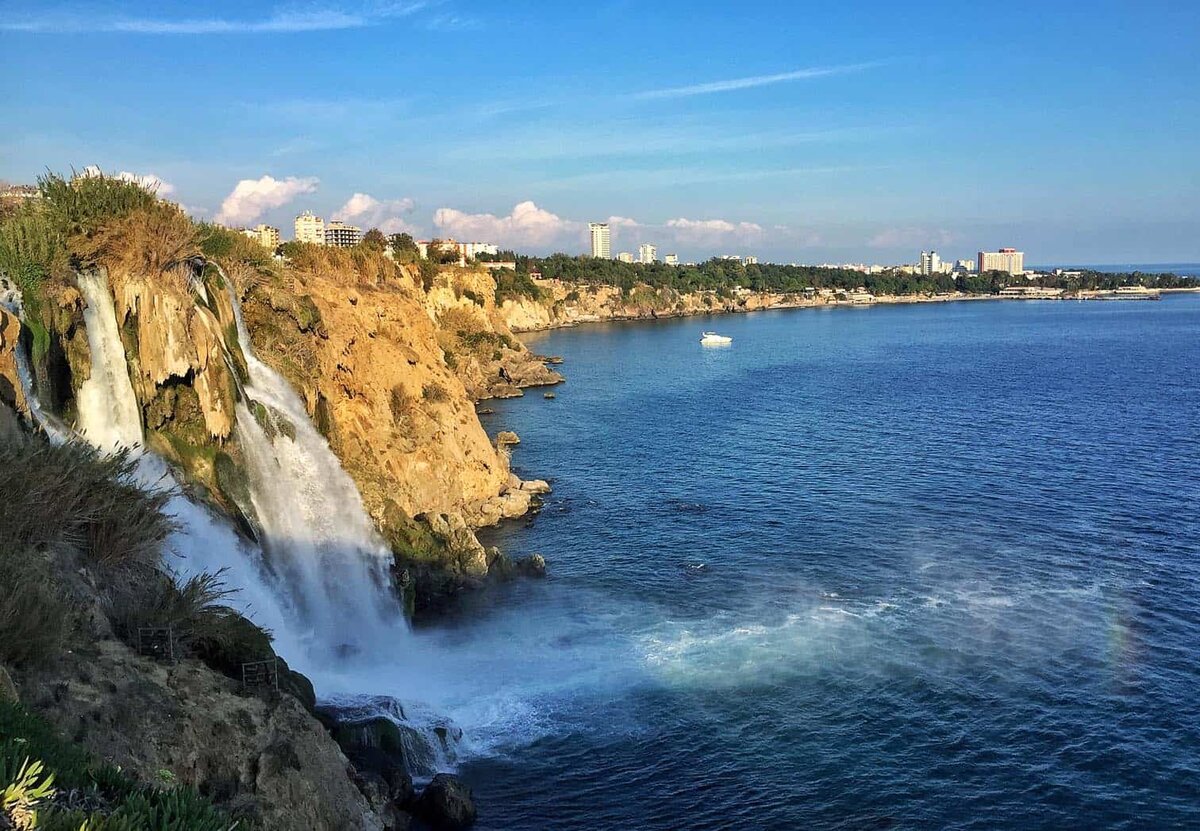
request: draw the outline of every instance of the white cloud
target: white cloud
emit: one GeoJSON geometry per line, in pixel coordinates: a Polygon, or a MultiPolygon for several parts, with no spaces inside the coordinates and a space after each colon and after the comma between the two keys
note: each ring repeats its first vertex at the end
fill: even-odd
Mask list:
{"type": "Polygon", "coordinates": [[[67,9],[51,10],[35,16],[0,21],[0,30],[39,33],[99,32],[156,35],[187,35],[293,33],[360,28],[379,24],[387,20],[411,15],[427,7],[430,3],[420,0],[412,2],[370,2],[356,8],[282,7],[264,18],[236,19],[214,17],[182,19],[124,17],[77,13],[67,9]]]}
{"type": "Polygon", "coordinates": [[[684,86],[647,91],[635,94],[633,98],[637,100],[646,100],[693,96],[739,90],[799,80],[836,75],[865,70],[880,65],[876,62],[838,66],[806,68],[782,73],[716,81],[684,86]]]}
{"type": "Polygon", "coordinates": [[[259,179],[244,179],[239,181],[231,193],[225,198],[215,220],[222,224],[242,225],[250,223],[269,210],[283,206],[298,196],[314,192],[319,182],[315,177],[275,179],[267,174],[259,179]]]}
{"type": "Polygon", "coordinates": [[[760,224],[749,222],[732,222],[724,219],[694,220],[683,218],[668,220],[666,228],[672,230],[678,240],[695,244],[761,240],[765,232],[760,224]]]}
{"type": "Polygon", "coordinates": [[[946,229],[937,229],[914,227],[895,227],[885,229],[876,234],[869,240],[868,245],[873,248],[921,248],[934,245],[943,246],[953,244],[958,238],[957,234],[946,229]]]}
{"type": "Polygon", "coordinates": [[[394,200],[379,200],[366,193],[354,193],[345,204],[332,215],[331,219],[354,223],[368,228],[375,227],[386,233],[416,233],[417,228],[403,218],[403,215],[411,213],[415,205],[411,197],[394,200]]]}
{"type": "Polygon", "coordinates": [[[545,246],[561,241],[569,234],[578,234],[582,228],[582,223],[565,220],[530,201],[518,203],[508,216],[498,217],[492,214],[469,214],[455,209],[443,208],[436,211],[433,222],[441,234],[465,241],[485,241],[507,246],[545,246]]]}
{"type": "Polygon", "coordinates": [[[640,227],[641,224],[635,220],[630,218],[618,216],[611,216],[607,221],[610,226],[617,228],[633,228],[640,227]]]}

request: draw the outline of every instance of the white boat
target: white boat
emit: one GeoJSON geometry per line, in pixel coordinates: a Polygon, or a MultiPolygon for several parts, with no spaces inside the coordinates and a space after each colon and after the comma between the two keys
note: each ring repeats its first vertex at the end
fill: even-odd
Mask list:
{"type": "Polygon", "coordinates": [[[732,338],[720,335],[714,332],[704,332],[700,341],[701,345],[726,345],[732,343],[732,338]]]}

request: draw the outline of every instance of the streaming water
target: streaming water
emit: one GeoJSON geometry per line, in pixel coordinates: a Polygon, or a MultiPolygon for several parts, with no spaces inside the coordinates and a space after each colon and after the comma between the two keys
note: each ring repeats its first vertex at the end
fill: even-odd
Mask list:
{"type": "Polygon", "coordinates": [[[104,276],[93,274],[77,278],[86,305],[85,322],[91,358],[91,377],[79,389],[79,427],[84,437],[102,449],[138,448],[138,477],[145,486],[167,488],[172,494],[168,509],[180,527],[168,542],[168,564],[182,577],[201,572],[222,572],[226,584],[237,591],[230,602],[273,634],[277,651],[312,679],[323,699],[341,705],[357,717],[382,716],[405,728],[402,734],[416,772],[429,774],[453,766],[457,731],[449,721],[421,699],[419,684],[404,687],[415,699],[402,705],[387,695],[400,689],[374,670],[391,666],[404,656],[412,636],[387,585],[387,549],[374,530],[353,483],[308,418],[300,399],[281,377],[255,358],[235,296],[234,309],[251,380],[244,389],[247,400],[237,404],[237,430],[250,478],[250,490],[267,553],[238,536],[228,524],[186,496],[161,458],[140,448],[143,438],[141,417],[120,338],[112,296],[104,276]]]}

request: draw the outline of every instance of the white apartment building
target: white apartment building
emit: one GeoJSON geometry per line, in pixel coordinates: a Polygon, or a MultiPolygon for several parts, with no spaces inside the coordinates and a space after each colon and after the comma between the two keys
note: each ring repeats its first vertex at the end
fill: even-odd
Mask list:
{"type": "Polygon", "coordinates": [[[920,255],[919,272],[921,275],[928,276],[942,272],[942,262],[940,257],[937,252],[932,250],[928,252],[922,251],[920,255]]]}
{"type": "Polygon", "coordinates": [[[990,271],[996,271],[1005,272],[1011,275],[1020,275],[1024,274],[1023,253],[1012,248],[1002,248],[995,252],[978,251],[978,270],[981,274],[990,271]]]}
{"type": "Polygon", "coordinates": [[[654,244],[644,243],[639,246],[639,261],[643,264],[653,264],[657,259],[657,249],[654,244]]]}
{"type": "Polygon", "coordinates": [[[744,265],[756,265],[760,262],[757,256],[750,255],[745,257],[744,260],[744,265]]]}
{"type": "Polygon", "coordinates": [[[607,259],[611,259],[611,233],[609,223],[589,223],[589,227],[591,236],[591,256],[595,258],[607,259]]]}
{"type": "Polygon", "coordinates": [[[350,248],[356,245],[362,241],[362,232],[360,228],[333,219],[325,228],[325,244],[332,247],[350,248]]]}
{"type": "Polygon", "coordinates": [[[634,263],[634,257],[632,253],[628,252],[620,252],[617,258],[620,262],[627,263],[634,263]]]}
{"type": "Polygon", "coordinates": [[[679,266],[679,259],[678,255],[673,253],[669,253],[664,256],[664,263],[669,266],[679,266]]]}
{"type": "Polygon", "coordinates": [[[296,217],[294,225],[295,241],[325,245],[325,224],[323,219],[314,215],[311,211],[305,211],[296,217]]]}

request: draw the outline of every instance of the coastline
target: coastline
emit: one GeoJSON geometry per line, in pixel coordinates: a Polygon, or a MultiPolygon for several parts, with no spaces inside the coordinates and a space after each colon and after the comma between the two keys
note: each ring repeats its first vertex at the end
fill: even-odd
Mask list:
{"type": "MultiPolygon", "coordinates": [[[[817,299],[798,299],[793,296],[764,293],[747,295],[734,302],[725,301],[717,305],[705,305],[699,300],[714,295],[702,293],[684,295],[690,302],[681,308],[661,309],[649,304],[618,304],[603,296],[613,292],[610,286],[585,287],[593,297],[590,306],[571,308],[556,301],[550,314],[536,325],[521,325],[521,320],[535,317],[528,314],[528,303],[506,300],[501,307],[511,331],[516,334],[535,333],[597,323],[673,319],[775,310],[841,308],[867,308],[880,305],[902,305],[936,303],[1003,301],[1027,302],[1033,300],[1068,301],[1097,300],[1109,293],[1096,291],[1077,294],[1053,296],[1019,296],[988,294],[955,293],[944,295],[882,295],[867,301],[817,299]],[[553,311],[561,309],[560,315],[555,317],[553,311]]],[[[1155,289],[1159,293],[1200,293],[1200,287],[1155,289]]],[[[1130,301],[1148,299],[1141,297],[1103,299],[1130,301]]],[[[581,287],[571,286],[572,293],[579,293],[581,287]]]]}

